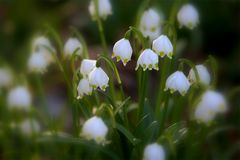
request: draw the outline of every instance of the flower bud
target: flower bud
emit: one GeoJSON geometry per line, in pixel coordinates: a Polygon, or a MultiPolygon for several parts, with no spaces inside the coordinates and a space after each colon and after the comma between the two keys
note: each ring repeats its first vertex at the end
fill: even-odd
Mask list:
{"type": "Polygon", "coordinates": [[[22,133],[26,135],[27,136],[29,136],[40,132],[40,125],[37,120],[33,119],[27,119],[23,121],[22,121],[19,126],[22,133]]]}
{"type": "Polygon", "coordinates": [[[8,99],[8,105],[10,108],[11,109],[18,109],[29,110],[31,105],[31,95],[29,91],[23,86],[18,86],[14,88],[9,91],[8,97],[7,101],[8,99]]]}
{"type": "Polygon", "coordinates": [[[81,136],[82,136],[88,140],[95,140],[96,143],[100,144],[104,144],[106,140],[106,136],[108,132],[108,128],[107,127],[103,121],[100,117],[95,116],[87,120],[84,124],[81,132],[81,136]]]}
{"type": "MultiPolygon", "coordinates": [[[[196,69],[198,73],[200,82],[203,84],[208,85],[210,84],[210,75],[207,69],[204,65],[196,65],[196,69]]],[[[193,83],[196,82],[197,78],[196,80],[196,76],[195,73],[193,69],[191,69],[189,73],[188,78],[190,81],[191,82],[193,83]]]]}
{"type": "Polygon", "coordinates": [[[166,86],[165,90],[168,90],[169,89],[171,93],[175,93],[173,92],[178,91],[183,97],[186,94],[190,86],[190,83],[186,77],[183,72],[179,71],[177,71],[175,72],[168,77],[166,81],[166,86]]]}
{"type": "Polygon", "coordinates": [[[0,68],[0,88],[7,87],[9,87],[12,83],[13,80],[12,73],[10,70],[10,69],[3,67],[4,68],[0,68]]]}
{"type": "Polygon", "coordinates": [[[128,61],[130,61],[132,54],[133,51],[130,43],[128,39],[123,38],[121,39],[115,43],[114,47],[113,48],[113,53],[112,58],[116,57],[118,62],[120,59],[124,65],[125,66],[128,61]]]}
{"type": "Polygon", "coordinates": [[[45,56],[40,52],[35,52],[37,53],[33,53],[28,60],[28,67],[31,72],[44,73],[46,71],[48,64],[48,63],[45,56]]]}
{"type": "Polygon", "coordinates": [[[159,36],[157,39],[156,38],[153,42],[152,48],[154,52],[155,52],[162,57],[164,57],[166,54],[171,60],[173,53],[173,48],[172,44],[168,38],[167,36],[163,35],[159,36]]]}
{"type": "Polygon", "coordinates": [[[159,69],[158,66],[158,55],[155,53],[150,49],[145,49],[141,54],[138,59],[137,63],[136,70],[138,69],[139,65],[143,68],[144,72],[146,69],[152,70],[153,69],[157,70],[159,69]]]}
{"type": "MultiPolygon", "coordinates": [[[[104,19],[108,18],[106,17],[112,14],[112,8],[109,0],[98,0],[98,16],[103,19],[104,19]]],[[[91,16],[92,16],[93,20],[96,20],[96,11],[97,11],[95,7],[94,0],[91,0],[89,7],[89,11],[91,16]]]]}
{"type": "Polygon", "coordinates": [[[202,96],[198,104],[197,105],[194,115],[194,118],[199,122],[205,123],[208,124],[215,118],[217,114],[226,112],[227,110],[227,104],[225,99],[222,94],[219,93],[219,92],[208,90],[202,96]]]}
{"type": "Polygon", "coordinates": [[[150,144],[145,147],[144,151],[144,155],[143,160],[165,160],[165,153],[164,148],[160,145],[156,143],[152,143],[154,144],[150,144]]]}
{"type": "Polygon", "coordinates": [[[81,63],[80,69],[80,73],[85,77],[88,77],[89,73],[96,67],[96,60],[84,59],[83,59],[81,63]]]}
{"type": "Polygon", "coordinates": [[[91,95],[92,91],[92,88],[89,83],[88,79],[83,79],[85,78],[81,79],[78,85],[77,89],[78,93],[78,97],[77,98],[79,99],[83,97],[85,95],[91,95]]]}
{"type": "Polygon", "coordinates": [[[104,91],[106,90],[107,86],[108,86],[109,78],[106,73],[102,70],[103,69],[99,67],[95,67],[89,74],[89,81],[90,85],[94,88],[93,89],[99,88],[98,87],[104,91]]]}
{"type": "Polygon", "coordinates": [[[64,51],[65,57],[69,57],[73,55],[72,54],[76,51],[76,55],[80,56],[81,54],[82,56],[83,49],[82,45],[78,39],[76,38],[69,38],[66,42],[64,46],[64,51]]]}
{"type": "Polygon", "coordinates": [[[199,17],[198,12],[195,7],[189,4],[185,4],[187,5],[182,6],[177,15],[177,18],[180,25],[180,27],[185,26],[190,29],[192,29],[197,26],[197,25],[199,22],[199,17]]]}

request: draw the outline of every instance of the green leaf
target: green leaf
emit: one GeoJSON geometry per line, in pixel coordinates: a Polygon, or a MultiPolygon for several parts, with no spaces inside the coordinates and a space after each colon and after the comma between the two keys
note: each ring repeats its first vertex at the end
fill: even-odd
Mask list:
{"type": "Polygon", "coordinates": [[[131,98],[132,97],[127,97],[116,109],[114,112],[114,115],[116,115],[124,106],[131,98]]]}

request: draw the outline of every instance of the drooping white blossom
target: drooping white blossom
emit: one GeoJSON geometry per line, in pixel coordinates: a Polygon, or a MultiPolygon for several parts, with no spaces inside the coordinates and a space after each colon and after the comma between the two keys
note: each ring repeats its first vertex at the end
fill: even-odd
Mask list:
{"type": "Polygon", "coordinates": [[[13,80],[13,76],[11,71],[9,71],[11,70],[5,67],[1,67],[3,68],[0,68],[0,88],[7,87],[8,87],[12,84],[13,80]]]}
{"type": "Polygon", "coordinates": [[[182,6],[177,15],[177,18],[180,25],[180,27],[184,26],[190,29],[192,29],[196,27],[199,22],[199,16],[198,12],[194,6],[190,4],[186,4],[182,6]]]}
{"type": "Polygon", "coordinates": [[[89,5],[89,9],[88,7],[90,14],[95,21],[97,15],[96,14],[97,10],[98,11],[98,15],[100,18],[105,19],[110,15],[112,14],[112,9],[111,4],[109,0],[97,0],[98,8],[95,7],[95,5],[94,0],[91,0],[90,4],[89,5]]]}
{"type": "Polygon", "coordinates": [[[85,77],[88,77],[89,73],[96,67],[96,60],[87,59],[83,59],[81,63],[80,69],[80,73],[85,77]]]}
{"type": "Polygon", "coordinates": [[[93,89],[95,89],[99,87],[101,90],[105,91],[108,86],[109,78],[105,72],[103,71],[101,67],[95,67],[89,74],[89,82],[93,89]]]}
{"type": "Polygon", "coordinates": [[[187,92],[190,86],[190,83],[186,76],[185,76],[183,72],[179,71],[177,71],[175,72],[168,77],[166,81],[166,85],[165,90],[170,90],[171,94],[172,93],[176,91],[178,91],[181,95],[185,95],[187,92]]]}
{"type": "MultiPolygon", "coordinates": [[[[210,83],[210,75],[207,69],[204,65],[196,65],[196,69],[199,76],[199,79],[202,84],[209,85],[210,83]]],[[[197,81],[197,79],[195,73],[193,69],[191,69],[189,73],[188,78],[190,81],[191,82],[193,83],[197,81]]]]}
{"type": "Polygon", "coordinates": [[[165,160],[165,153],[164,148],[160,145],[156,143],[152,143],[152,144],[147,145],[144,150],[144,153],[143,160],[165,160]]]}
{"type": "Polygon", "coordinates": [[[166,35],[162,35],[160,36],[156,39],[153,42],[152,48],[154,52],[161,56],[162,57],[164,57],[166,54],[171,60],[173,53],[173,47],[171,42],[166,35]]]}
{"type": "Polygon", "coordinates": [[[158,67],[158,55],[150,49],[145,49],[141,54],[138,59],[137,62],[136,71],[140,65],[142,67],[144,71],[148,69],[150,70],[154,69],[156,70],[160,69],[158,67]]]}
{"type": "Polygon", "coordinates": [[[130,43],[128,39],[123,38],[121,39],[115,43],[113,49],[113,54],[112,56],[113,58],[116,57],[118,62],[120,59],[124,65],[124,67],[127,63],[127,62],[131,60],[132,53],[133,51],[130,43]]]}
{"type": "Polygon", "coordinates": [[[79,40],[76,38],[69,38],[66,42],[64,46],[64,51],[65,57],[69,57],[73,55],[72,54],[76,51],[76,55],[80,56],[81,54],[82,56],[83,51],[83,47],[79,40]]]}
{"type": "Polygon", "coordinates": [[[194,118],[199,122],[201,122],[207,124],[211,123],[217,115],[221,113],[225,113],[227,110],[227,103],[224,97],[221,93],[215,91],[209,90],[202,95],[200,100],[196,107],[194,114],[194,118]]]}
{"type": "Polygon", "coordinates": [[[108,131],[108,129],[106,125],[100,117],[95,116],[89,119],[84,123],[82,128],[81,135],[82,136],[87,139],[89,140],[93,140],[97,143],[100,144],[104,144],[106,142],[106,138],[108,131]]]}
{"type": "Polygon", "coordinates": [[[76,98],[81,98],[85,95],[91,95],[92,93],[92,88],[89,83],[88,79],[82,78],[84,79],[81,79],[78,85],[77,89],[78,93],[78,97],[76,98]]]}
{"type": "Polygon", "coordinates": [[[48,60],[46,60],[46,58],[42,52],[36,52],[32,54],[31,55],[28,60],[28,67],[29,71],[39,73],[44,73],[46,71],[48,64],[48,60]]]}
{"type": "Polygon", "coordinates": [[[29,110],[31,105],[32,98],[30,93],[26,87],[22,86],[18,86],[14,88],[9,91],[8,96],[8,100],[7,98],[8,105],[10,109],[18,109],[29,110]]]}

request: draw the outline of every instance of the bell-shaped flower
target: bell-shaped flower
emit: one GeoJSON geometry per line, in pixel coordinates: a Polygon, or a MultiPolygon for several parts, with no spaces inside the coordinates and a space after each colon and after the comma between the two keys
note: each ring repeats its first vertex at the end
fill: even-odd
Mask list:
{"type": "Polygon", "coordinates": [[[66,42],[64,46],[64,51],[65,57],[71,57],[74,52],[76,52],[75,54],[79,56],[82,55],[83,51],[83,47],[79,40],[76,38],[69,38],[66,42]]]}
{"type": "Polygon", "coordinates": [[[143,160],[165,160],[165,153],[164,148],[160,145],[156,143],[152,143],[152,144],[147,145],[144,150],[144,153],[143,160]]]}
{"type": "Polygon", "coordinates": [[[48,63],[45,56],[43,56],[45,55],[41,53],[43,52],[35,52],[37,53],[33,53],[28,60],[28,65],[29,71],[39,73],[44,73],[46,71],[48,64],[48,63]]]}
{"type": "Polygon", "coordinates": [[[175,72],[168,77],[166,81],[166,85],[165,90],[170,90],[171,93],[175,93],[173,92],[177,91],[182,95],[184,96],[187,92],[190,86],[190,83],[186,76],[185,76],[183,72],[179,71],[177,71],[175,72]]]}
{"type": "Polygon", "coordinates": [[[32,98],[30,93],[26,87],[22,86],[18,86],[14,88],[9,91],[7,100],[9,108],[12,109],[18,109],[29,110],[31,105],[32,98]]]}
{"type": "Polygon", "coordinates": [[[112,14],[112,9],[111,4],[109,0],[96,0],[98,1],[97,5],[98,3],[98,9],[96,9],[95,5],[94,0],[91,0],[90,4],[88,10],[89,8],[90,15],[92,16],[93,20],[96,20],[97,18],[96,12],[98,11],[98,16],[103,19],[104,19],[108,18],[106,17],[112,14]]]}
{"type": "Polygon", "coordinates": [[[89,74],[89,82],[90,84],[93,88],[94,89],[98,88],[98,86],[101,90],[105,91],[108,86],[109,78],[106,73],[102,70],[103,69],[99,67],[95,67],[89,74]]]}
{"type": "Polygon", "coordinates": [[[171,42],[166,35],[162,35],[160,36],[156,39],[153,42],[152,47],[153,51],[162,57],[164,57],[166,54],[171,60],[173,53],[173,47],[171,42]]]}
{"type": "Polygon", "coordinates": [[[80,69],[80,73],[85,77],[88,77],[89,73],[96,67],[96,60],[87,59],[83,59],[81,63],[80,69]]]}
{"type": "Polygon", "coordinates": [[[116,57],[118,62],[120,60],[121,60],[125,67],[125,65],[126,65],[128,61],[130,61],[132,54],[133,51],[130,43],[128,39],[123,38],[121,39],[115,43],[113,49],[113,53],[112,58],[116,57]]]}
{"type": "Polygon", "coordinates": [[[78,93],[78,97],[76,98],[80,99],[81,98],[85,95],[91,95],[92,93],[92,88],[89,83],[88,79],[82,78],[84,79],[81,79],[78,85],[77,89],[78,93]]]}
{"type": "Polygon", "coordinates": [[[142,67],[144,71],[148,69],[150,70],[154,69],[156,70],[160,69],[158,67],[158,55],[150,49],[145,49],[141,54],[138,59],[137,62],[136,71],[140,65],[142,67]]]}
{"type": "MultiPolygon", "coordinates": [[[[210,83],[210,75],[207,69],[204,65],[196,65],[196,69],[199,76],[199,79],[202,84],[209,85],[210,83]]],[[[189,73],[188,78],[192,84],[193,83],[197,81],[197,79],[195,73],[193,69],[191,69],[189,73]]]]}
{"type": "Polygon", "coordinates": [[[226,101],[224,97],[221,93],[215,91],[209,90],[208,89],[202,96],[196,107],[194,115],[194,118],[199,122],[205,123],[207,124],[211,123],[214,118],[220,113],[225,113],[227,110],[227,105],[226,101]]]}
{"type": "Polygon", "coordinates": [[[3,68],[0,68],[0,88],[7,87],[8,87],[12,84],[13,80],[13,76],[11,71],[9,71],[11,70],[5,67],[1,67],[3,68]]]}
{"type": "Polygon", "coordinates": [[[82,128],[81,135],[82,136],[88,140],[94,140],[96,143],[101,144],[105,144],[106,140],[107,132],[108,134],[108,129],[106,125],[100,117],[95,116],[89,119],[84,123],[82,128]]]}
{"type": "Polygon", "coordinates": [[[195,7],[190,4],[185,4],[187,5],[183,5],[179,11],[177,15],[177,18],[180,25],[180,27],[185,26],[190,29],[192,29],[197,26],[197,25],[199,22],[199,16],[198,12],[195,7]]]}

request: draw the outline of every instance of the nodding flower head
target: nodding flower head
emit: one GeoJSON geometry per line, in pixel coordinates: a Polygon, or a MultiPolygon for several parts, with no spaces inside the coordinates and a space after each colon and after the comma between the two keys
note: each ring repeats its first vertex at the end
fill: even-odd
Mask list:
{"type": "Polygon", "coordinates": [[[198,122],[201,122],[206,124],[210,124],[219,113],[225,113],[227,110],[227,105],[226,101],[224,97],[221,93],[215,91],[209,90],[202,95],[200,100],[197,105],[195,110],[194,117],[198,122]]]}
{"type": "MultiPolygon", "coordinates": [[[[204,65],[196,65],[196,69],[199,76],[200,83],[207,85],[211,84],[210,83],[210,75],[207,69],[204,65]]],[[[193,83],[197,81],[197,79],[195,73],[193,69],[191,69],[189,73],[188,78],[192,84],[193,83]]]]}
{"type": "Polygon", "coordinates": [[[84,79],[81,79],[78,85],[77,89],[78,93],[78,97],[76,98],[80,99],[81,98],[85,95],[91,95],[92,93],[92,88],[89,83],[88,79],[82,78],[84,79]]]}
{"type": "Polygon", "coordinates": [[[156,70],[160,69],[158,67],[158,55],[155,53],[150,49],[145,49],[141,54],[138,59],[137,62],[136,71],[140,65],[142,67],[144,71],[148,69],[150,70],[154,69],[156,70]]]}
{"type": "Polygon", "coordinates": [[[165,153],[164,148],[160,145],[156,143],[152,143],[152,144],[147,145],[144,150],[143,160],[165,160],[165,153]]]}
{"type": "Polygon", "coordinates": [[[195,7],[190,4],[185,4],[187,5],[182,6],[177,15],[177,18],[180,25],[180,27],[185,26],[190,29],[192,29],[196,27],[199,22],[199,17],[198,12],[195,7]]]}
{"type": "Polygon", "coordinates": [[[89,74],[89,77],[88,77],[90,85],[94,88],[92,89],[95,89],[99,87],[101,90],[105,91],[108,86],[109,78],[106,73],[102,70],[103,69],[99,67],[95,67],[89,74]]]}
{"type": "Polygon", "coordinates": [[[72,56],[72,55],[76,50],[76,55],[80,56],[80,54],[81,56],[83,52],[83,48],[82,45],[78,39],[76,38],[69,38],[66,42],[64,46],[64,53],[66,57],[68,57],[72,56]]]}
{"type": "Polygon", "coordinates": [[[42,73],[46,72],[48,64],[49,64],[48,61],[42,52],[36,52],[32,54],[31,54],[30,58],[28,60],[28,65],[29,71],[38,73],[42,73]]]}
{"type": "Polygon", "coordinates": [[[177,71],[175,72],[168,77],[166,81],[166,86],[165,90],[168,90],[169,89],[171,93],[175,93],[173,92],[178,91],[181,95],[185,95],[187,92],[190,86],[190,83],[187,78],[184,74],[184,73],[180,71],[177,71]]]}
{"type": "Polygon", "coordinates": [[[126,65],[128,61],[130,61],[132,54],[133,51],[130,43],[128,39],[123,38],[121,39],[115,43],[113,49],[113,53],[112,57],[114,58],[115,56],[117,59],[117,61],[121,60],[125,67],[125,65],[126,65]]]}
{"type": "Polygon", "coordinates": [[[103,19],[104,19],[108,18],[106,17],[112,14],[112,9],[111,4],[109,0],[97,0],[98,2],[98,9],[95,8],[95,5],[94,0],[91,0],[89,7],[89,11],[91,16],[92,16],[93,20],[96,20],[97,18],[96,12],[98,11],[98,16],[103,19]]]}
{"type": "Polygon", "coordinates": [[[173,53],[173,47],[171,42],[166,35],[162,35],[160,36],[156,39],[153,41],[152,48],[154,52],[155,52],[162,57],[164,57],[166,54],[171,60],[173,53]]]}
{"type": "Polygon", "coordinates": [[[96,67],[96,60],[87,59],[83,59],[81,63],[80,70],[80,72],[85,78],[88,77],[89,73],[96,67]]]}
{"type": "Polygon", "coordinates": [[[105,144],[106,140],[107,132],[108,134],[108,129],[106,125],[100,117],[95,116],[87,120],[84,124],[82,128],[81,135],[82,136],[88,140],[94,140],[96,143],[101,144],[105,144]]]}

